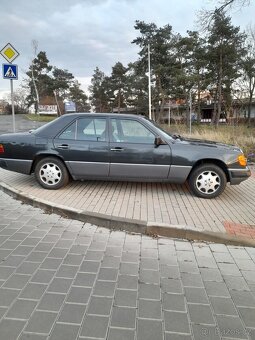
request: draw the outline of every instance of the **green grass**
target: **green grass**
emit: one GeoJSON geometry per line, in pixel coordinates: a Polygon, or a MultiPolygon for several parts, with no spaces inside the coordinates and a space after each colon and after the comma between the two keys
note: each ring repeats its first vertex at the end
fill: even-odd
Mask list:
{"type": "Polygon", "coordinates": [[[50,115],[43,115],[31,114],[27,114],[25,115],[26,119],[34,121],[43,122],[49,122],[57,118],[54,114],[54,116],[50,115]]]}
{"type": "Polygon", "coordinates": [[[172,133],[176,133],[182,135],[186,137],[190,137],[200,139],[210,140],[229,144],[233,144],[239,146],[243,150],[246,155],[255,154],[255,127],[248,127],[245,125],[232,126],[228,125],[220,125],[216,130],[214,126],[206,125],[192,125],[192,135],[189,134],[189,129],[184,125],[175,125],[169,126],[165,124],[163,128],[172,133]]]}

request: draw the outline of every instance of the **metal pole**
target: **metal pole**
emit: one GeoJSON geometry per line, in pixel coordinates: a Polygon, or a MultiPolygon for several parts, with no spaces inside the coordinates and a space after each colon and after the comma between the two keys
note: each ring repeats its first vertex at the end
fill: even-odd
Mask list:
{"type": "Polygon", "coordinates": [[[11,94],[11,98],[12,112],[13,128],[13,132],[15,132],[15,116],[14,101],[13,85],[13,79],[10,79],[11,94]]]}
{"type": "Polygon", "coordinates": [[[190,89],[189,95],[190,99],[189,97],[190,107],[190,114],[189,121],[190,119],[189,124],[189,128],[190,132],[189,130],[190,136],[192,132],[192,127],[191,129],[192,123],[191,125],[192,121],[191,123],[192,113],[192,94],[190,89]]]}
{"type": "Polygon", "coordinates": [[[38,115],[39,111],[39,106],[40,102],[38,90],[36,82],[34,75],[34,61],[37,55],[38,41],[36,40],[32,40],[32,47],[34,51],[34,58],[32,60],[31,65],[32,77],[32,81],[34,86],[36,97],[37,107],[35,107],[35,111],[38,115]]]}
{"type": "Polygon", "coordinates": [[[148,74],[149,72],[148,77],[148,88],[149,104],[149,119],[152,119],[151,108],[151,73],[150,56],[150,44],[148,44],[148,74]]]}
{"type": "Polygon", "coordinates": [[[34,76],[34,72],[33,67],[34,69],[34,63],[32,59],[32,65],[31,63],[32,69],[31,68],[32,72],[32,80],[34,87],[36,96],[37,106],[36,110],[35,110],[38,115],[39,109],[39,95],[37,87],[34,76]]]}
{"type": "Polygon", "coordinates": [[[170,127],[171,123],[171,107],[170,106],[171,104],[169,99],[169,104],[168,117],[168,124],[170,127]]]}

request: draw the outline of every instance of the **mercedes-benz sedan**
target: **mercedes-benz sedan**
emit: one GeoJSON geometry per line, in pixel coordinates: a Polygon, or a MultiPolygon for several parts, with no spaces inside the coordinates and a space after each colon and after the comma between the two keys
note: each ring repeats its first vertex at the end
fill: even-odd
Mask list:
{"type": "Polygon", "coordinates": [[[197,196],[205,198],[212,198],[221,194],[224,190],[227,182],[234,185],[246,180],[250,175],[243,152],[238,147],[214,142],[181,138],[181,136],[168,134],[153,122],[142,116],[118,114],[77,113],[62,116],[36,130],[25,133],[16,133],[4,134],[0,136],[0,167],[9,170],[30,175],[34,173],[37,181],[46,189],[58,189],[66,185],[70,179],[79,180],[91,180],[146,181],[153,181],[177,183],[183,183],[187,180],[192,192],[197,196]]]}

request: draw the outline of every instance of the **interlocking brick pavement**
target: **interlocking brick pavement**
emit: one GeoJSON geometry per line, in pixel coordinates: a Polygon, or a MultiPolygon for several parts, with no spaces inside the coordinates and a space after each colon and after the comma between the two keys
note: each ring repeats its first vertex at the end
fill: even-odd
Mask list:
{"type": "Polygon", "coordinates": [[[228,246],[222,244],[200,243],[164,238],[153,238],[143,235],[129,234],[123,231],[113,231],[93,225],[61,217],[55,214],[46,214],[42,210],[23,204],[0,191],[0,339],[7,340],[90,340],[122,340],[222,339],[255,339],[255,248],[228,246]]]}
{"type": "MultiPolygon", "coordinates": [[[[177,185],[161,183],[139,183],[92,181],[72,181],[67,187],[55,191],[42,189],[35,180],[34,176],[28,176],[0,169],[0,184],[5,183],[27,196],[32,196],[39,199],[48,201],[50,205],[60,204],[69,208],[79,209],[86,212],[92,212],[123,218],[167,224],[199,231],[205,231],[227,233],[238,235],[238,229],[233,234],[234,226],[238,226],[245,228],[247,226],[251,229],[255,221],[255,178],[251,177],[246,181],[237,186],[232,186],[228,185],[225,191],[220,197],[211,200],[207,200],[195,197],[191,194],[187,185],[177,185]]],[[[253,232],[245,234],[254,236],[253,232]]]]}
{"type": "Polygon", "coordinates": [[[241,224],[225,221],[224,222],[224,226],[227,232],[227,233],[232,234],[236,236],[239,236],[248,237],[252,239],[255,239],[255,225],[249,225],[241,224]]]}

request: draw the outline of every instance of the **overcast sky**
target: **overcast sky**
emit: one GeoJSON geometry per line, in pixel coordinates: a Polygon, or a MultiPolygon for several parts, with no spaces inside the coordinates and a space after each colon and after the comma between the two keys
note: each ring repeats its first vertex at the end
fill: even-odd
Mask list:
{"type": "MultiPolygon", "coordinates": [[[[173,26],[173,31],[183,34],[188,30],[196,29],[197,12],[203,7],[210,8],[215,6],[216,1],[210,0],[19,0],[15,1],[1,0],[0,32],[0,50],[8,43],[12,44],[21,55],[13,63],[19,65],[19,80],[14,82],[14,90],[18,87],[33,57],[32,40],[38,41],[38,51],[45,51],[51,64],[59,68],[66,69],[76,77],[85,89],[89,82],[94,70],[97,66],[108,75],[111,71],[112,66],[119,61],[125,65],[129,62],[137,60],[137,47],[130,42],[139,34],[134,28],[135,20],[142,20],[148,23],[156,23],[159,27],[168,24],[173,26]]],[[[251,6],[231,13],[234,24],[240,26],[244,30],[248,24],[254,25],[255,3],[251,6]]],[[[0,86],[0,99],[10,92],[10,81],[2,79],[1,73],[0,86]]],[[[6,63],[5,59],[0,55],[1,62],[6,63]]]]}

